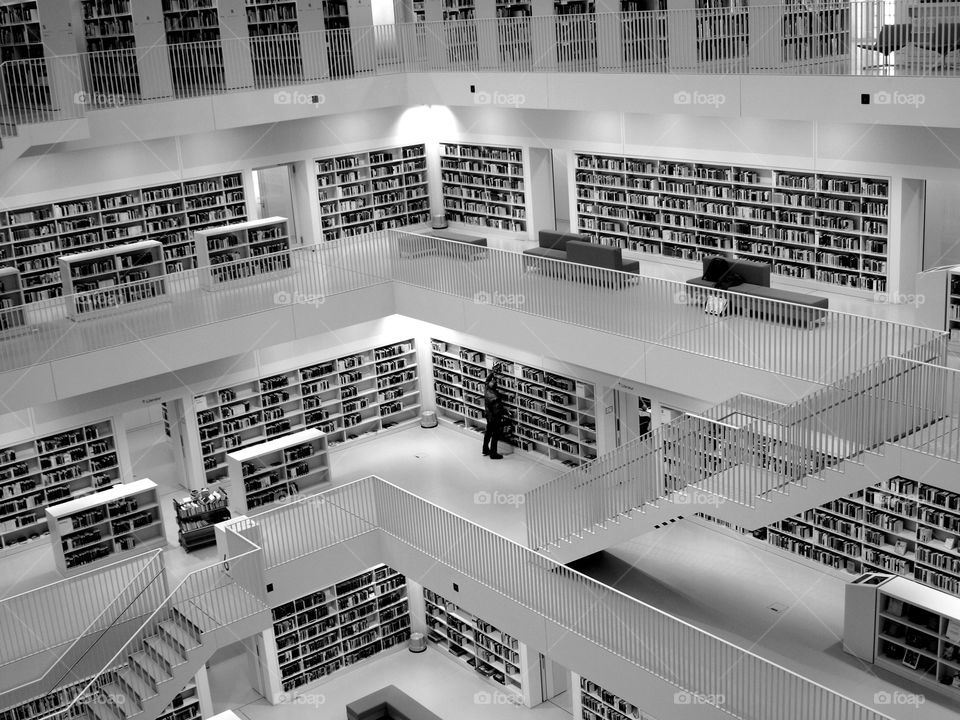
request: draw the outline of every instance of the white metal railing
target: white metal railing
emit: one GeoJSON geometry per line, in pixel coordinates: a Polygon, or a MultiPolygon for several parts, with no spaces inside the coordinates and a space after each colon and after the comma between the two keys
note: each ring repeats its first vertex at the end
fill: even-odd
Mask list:
{"type": "MultiPolygon", "coordinates": [[[[828,717],[832,720],[880,720],[888,717],[772,662],[601,583],[373,476],[304,500],[316,507],[336,507],[343,516],[355,516],[364,527],[378,528],[390,545],[401,543],[544,618],[547,623],[579,637],[637,669],[648,672],[678,688],[716,701],[721,710],[744,720],[805,720],[828,717]]],[[[312,552],[298,519],[286,525],[282,518],[299,516],[303,502],[276,509],[270,513],[270,539],[263,542],[266,555],[289,559],[312,552]],[[286,552],[288,546],[297,547],[295,552],[286,552]]],[[[416,570],[402,567],[409,553],[385,551],[400,572],[416,577],[416,570]]],[[[515,633],[520,641],[537,646],[544,629],[540,625],[540,636],[515,633]]],[[[317,542],[312,553],[329,546],[332,537],[310,536],[317,542]]],[[[570,656],[569,668],[588,675],[590,667],[577,667],[578,658],[570,656]]],[[[339,535],[341,543],[352,537],[349,531],[339,535]]],[[[249,519],[259,525],[264,514],[249,519]]],[[[642,705],[641,698],[628,698],[642,705]]]]}
{"type": "MultiPolygon", "coordinates": [[[[89,648],[87,662],[99,669],[85,685],[78,689],[67,705],[45,716],[43,720],[66,720],[80,714],[86,705],[115,702],[104,688],[118,681],[117,670],[127,664],[127,659],[147,650],[149,639],[155,635],[161,622],[168,620],[182,626],[181,617],[187,617],[192,622],[200,622],[201,644],[203,635],[225,627],[268,609],[264,576],[263,554],[260,547],[245,538],[242,543],[251,549],[209,566],[190,572],[117,651],[113,651],[115,645],[98,643],[89,648]],[[181,616],[175,611],[189,607],[196,609],[181,616]]],[[[157,695],[160,691],[153,678],[145,678],[138,693],[141,702],[157,695]]]]}
{"type": "Polygon", "coordinates": [[[885,444],[901,445],[954,462],[960,462],[960,372],[903,358],[889,357],[791,404],[761,402],[756,398],[738,396],[718,406],[725,417],[737,419],[737,424],[688,414],[524,494],[529,547],[540,548],[563,541],[652,503],[666,500],[673,492],[696,486],[724,500],[753,508],[772,494],[787,495],[845,461],[859,462],[865,452],[881,452],[885,444]]]}
{"type": "Polygon", "coordinates": [[[685,284],[485,247],[474,262],[459,243],[403,231],[387,230],[289,252],[262,256],[166,275],[162,280],[152,279],[0,311],[0,324],[16,325],[21,334],[11,334],[0,343],[0,369],[7,370],[132,342],[299,303],[319,304],[326,297],[395,281],[474,302],[498,303],[512,310],[826,385],[893,354],[939,363],[945,359],[946,333],[887,321],[721,291],[704,291],[685,284]],[[728,298],[734,318],[704,314],[702,305],[709,294],[728,298]],[[68,319],[68,308],[98,307],[97,312],[74,313],[75,320],[68,319]],[[146,298],[138,302],[124,302],[128,298],[146,298]]]}
{"type": "Polygon", "coordinates": [[[408,72],[576,72],[738,74],[899,75],[941,77],[960,76],[957,54],[960,43],[960,3],[917,4],[912,0],[858,0],[799,6],[784,5],[458,20],[371,26],[248,38],[232,38],[130,49],[100,51],[57,57],[6,61],[0,64],[2,132],[12,134],[17,125],[82,117],[89,107],[101,108],[270,87],[280,87],[350,77],[408,72]]]}
{"type": "Polygon", "coordinates": [[[140,579],[146,577],[156,561],[157,551],[106,566],[97,570],[87,572],[20,594],[5,598],[0,603],[0,666],[70,643],[82,635],[100,631],[112,622],[103,609],[111,607],[111,602],[140,579]]]}

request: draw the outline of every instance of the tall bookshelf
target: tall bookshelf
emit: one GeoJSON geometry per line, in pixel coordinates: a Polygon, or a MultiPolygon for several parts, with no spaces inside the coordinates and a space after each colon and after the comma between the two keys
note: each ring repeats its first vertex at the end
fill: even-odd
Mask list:
{"type": "Polygon", "coordinates": [[[167,273],[196,268],[192,234],[196,230],[246,220],[246,199],[240,173],[230,173],[92,196],[66,199],[41,205],[15,208],[0,214],[0,262],[14,265],[21,271],[24,302],[29,303],[61,296],[62,289],[58,258],[63,254],[103,249],[136,240],[155,240],[162,243],[167,273]]]}
{"type": "Polygon", "coordinates": [[[787,63],[813,64],[848,56],[851,50],[851,10],[848,3],[828,2],[822,5],[806,3],[801,0],[785,0],[781,24],[781,60],[787,63]]]}
{"type": "Polygon", "coordinates": [[[665,70],[669,56],[669,32],[668,17],[663,8],[657,9],[654,16],[650,15],[653,3],[643,2],[639,0],[621,0],[623,57],[624,67],[629,70],[665,70]]]}
{"type": "Polygon", "coordinates": [[[960,268],[950,270],[948,278],[948,301],[947,328],[951,333],[951,337],[956,337],[960,330],[960,268]]]}
{"type": "Polygon", "coordinates": [[[424,144],[416,144],[315,159],[318,199],[324,240],[334,240],[388,228],[396,228],[428,222],[430,215],[425,148],[424,144]]]}
{"type": "Polygon", "coordinates": [[[265,663],[268,683],[264,693],[273,703],[279,702],[281,694],[310,687],[336,672],[402,645],[410,637],[410,618],[405,577],[386,565],[380,565],[358,575],[273,608],[273,627],[264,634],[265,649],[260,655],[261,666],[265,663]]]}
{"type": "Polygon", "coordinates": [[[45,516],[45,508],[120,482],[120,464],[112,420],[107,419],[0,448],[0,552],[13,548],[21,549],[48,534],[45,516]]]}
{"type": "Polygon", "coordinates": [[[3,81],[7,92],[12,101],[21,106],[39,108],[48,108],[52,100],[46,65],[43,61],[45,52],[39,8],[36,0],[30,0],[23,2],[14,2],[0,6],[0,60],[13,64],[4,68],[3,81]]]}
{"type": "Polygon", "coordinates": [[[259,82],[275,82],[282,79],[297,80],[302,77],[302,65],[297,0],[247,0],[246,14],[251,54],[255,78],[259,82]]]}
{"type": "Polygon", "coordinates": [[[326,31],[327,51],[327,58],[330,78],[347,77],[354,75],[354,63],[352,47],[352,37],[349,31],[350,25],[349,5],[347,0],[322,0],[323,14],[326,31]]]}
{"type": "Polygon", "coordinates": [[[539,687],[530,687],[535,683],[539,685],[535,676],[538,671],[531,666],[535,653],[530,653],[525,645],[505,632],[425,587],[423,591],[428,642],[439,650],[444,650],[454,661],[484,678],[490,683],[505,692],[515,703],[530,706],[536,704],[530,696],[539,697],[539,687]]]}
{"type": "Polygon", "coordinates": [[[171,69],[178,91],[189,88],[222,87],[225,73],[217,0],[163,0],[162,8],[171,69]]]}
{"type": "Polygon", "coordinates": [[[55,505],[46,508],[46,518],[53,545],[55,563],[59,571],[66,575],[82,572],[129,555],[138,554],[166,544],[160,507],[157,484],[148,479],[140,479],[55,505]]]}
{"type": "Polygon", "coordinates": [[[773,524],[757,533],[771,545],[850,574],[877,571],[900,575],[960,597],[960,494],[901,477],[895,477],[773,524]]]}
{"type": "Polygon", "coordinates": [[[475,0],[442,0],[442,16],[446,41],[447,55],[447,61],[453,65],[466,65],[473,68],[478,61],[478,47],[477,28],[474,21],[476,17],[476,5],[475,0]]]}
{"type": "Polygon", "coordinates": [[[597,35],[595,14],[596,10],[594,0],[554,0],[554,13],[557,17],[556,22],[556,44],[557,58],[562,67],[571,65],[577,68],[591,68],[595,65],[597,57],[597,35]]]}
{"type": "Polygon", "coordinates": [[[83,29],[87,52],[96,53],[90,57],[90,71],[93,90],[99,93],[129,92],[139,97],[140,85],[135,48],[137,44],[134,29],[134,19],[130,0],[82,0],[83,29]]]}
{"type": "Polygon", "coordinates": [[[698,62],[705,63],[723,62],[725,67],[731,67],[731,61],[747,59],[749,40],[749,19],[746,0],[696,0],[696,49],[698,62]]]}
{"type": "Polygon", "coordinates": [[[577,152],[574,165],[575,213],[578,230],[596,242],[639,252],[692,261],[722,251],[770,263],[775,274],[857,290],[881,292],[887,289],[888,265],[889,179],[752,167],[697,163],[577,152]]]}
{"type": "Polygon", "coordinates": [[[532,47],[531,28],[532,3],[515,0],[496,0],[495,11],[497,17],[506,19],[498,23],[498,38],[500,63],[529,62],[532,47]]]}
{"type": "Polygon", "coordinates": [[[441,173],[444,208],[448,219],[455,222],[497,228],[514,232],[527,232],[527,197],[525,191],[524,154],[522,148],[458,143],[442,143],[441,148],[441,173]]]}
{"type": "Polygon", "coordinates": [[[194,404],[199,436],[200,457],[207,485],[227,480],[227,453],[256,445],[270,438],[314,427],[325,433],[329,447],[418,419],[421,405],[415,343],[411,339],[380,346],[262,378],[217,389],[195,397],[194,404]]]}
{"type": "Polygon", "coordinates": [[[595,389],[592,384],[499,357],[447,341],[432,339],[432,362],[437,411],[439,416],[457,425],[482,434],[486,426],[484,411],[484,380],[495,365],[500,364],[503,370],[499,388],[504,397],[513,430],[514,444],[520,449],[540,453],[571,467],[597,458],[597,445],[595,389]]]}
{"type": "Polygon", "coordinates": [[[325,435],[316,429],[306,429],[227,454],[228,473],[231,480],[230,494],[234,499],[234,510],[241,515],[262,506],[281,501],[291,496],[313,494],[330,481],[330,466],[325,435]]]}

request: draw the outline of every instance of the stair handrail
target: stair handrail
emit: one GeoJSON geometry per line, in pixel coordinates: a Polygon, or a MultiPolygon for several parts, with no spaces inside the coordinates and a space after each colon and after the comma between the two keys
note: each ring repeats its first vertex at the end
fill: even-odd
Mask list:
{"type": "MultiPolygon", "coordinates": [[[[197,583],[197,579],[206,574],[212,574],[229,576],[231,566],[246,559],[250,561],[262,561],[262,549],[257,547],[246,552],[195,570],[185,576],[169,594],[161,605],[145,620],[131,637],[77,693],[65,707],[43,716],[38,720],[67,720],[77,714],[77,705],[87,702],[94,695],[100,692],[102,686],[112,681],[110,674],[123,664],[123,658],[132,654],[131,649],[138,643],[142,643],[148,636],[148,632],[159,624],[165,614],[173,608],[177,600],[182,599],[183,591],[197,583]]],[[[228,621],[221,621],[209,615],[211,620],[220,623],[206,631],[222,627],[243,617],[228,621]]],[[[263,601],[244,590],[249,595],[266,607],[263,601]]],[[[188,597],[196,597],[204,593],[196,592],[188,597]]]]}
{"type": "MultiPolygon", "coordinates": [[[[69,671],[47,690],[43,691],[38,691],[25,700],[19,700],[12,704],[5,704],[2,698],[26,689],[36,685],[42,685],[47,678],[70,653],[83,638],[93,633],[101,620],[128,590],[152,566],[155,561],[159,561],[161,567],[157,573],[124,609],[118,617],[119,618],[164,571],[162,560],[162,550],[157,549],[143,554],[148,560],[119,592],[115,598],[79,633],[67,649],[63,651],[43,675],[39,678],[0,692],[0,711],[21,705],[46,696],[55,691],[69,671]]],[[[100,632],[100,638],[116,624],[116,619],[103,626],[100,632]]],[[[161,595],[167,595],[166,587],[161,595]]]]}

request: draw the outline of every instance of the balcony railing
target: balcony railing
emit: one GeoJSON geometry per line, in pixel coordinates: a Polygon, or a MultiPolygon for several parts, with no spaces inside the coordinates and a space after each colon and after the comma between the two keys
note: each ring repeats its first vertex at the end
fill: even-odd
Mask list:
{"type": "Polygon", "coordinates": [[[164,277],[66,296],[0,312],[0,324],[21,332],[0,340],[0,370],[13,370],[56,359],[140,341],[251,314],[289,308],[297,304],[315,305],[323,313],[322,299],[386,283],[400,283],[479,304],[501,305],[506,309],[820,384],[835,382],[891,355],[938,363],[945,362],[947,333],[876,319],[711,290],[739,307],[738,316],[718,316],[704,313],[701,298],[686,284],[489,248],[470,260],[459,243],[402,231],[388,230],[299,250],[170,274],[164,277]]]}
{"type": "Polygon", "coordinates": [[[40,59],[8,61],[1,64],[3,132],[11,132],[15,125],[81,117],[89,107],[103,108],[264,88],[277,88],[352,77],[421,72],[517,72],[874,75],[953,77],[960,75],[960,3],[919,3],[914,0],[861,0],[798,6],[791,4],[742,7],[460,20],[373,26],[104,51],[40,59]]]}

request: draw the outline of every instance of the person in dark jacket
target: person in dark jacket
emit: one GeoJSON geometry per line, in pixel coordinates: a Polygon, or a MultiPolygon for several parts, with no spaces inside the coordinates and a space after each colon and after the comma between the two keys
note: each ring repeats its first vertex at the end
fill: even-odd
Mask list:
{"type": "Polygon", "coordinates": [[[500,370],[499,364],[493,368],[486,379],[484,396],[486,428],[484,435],[482,453],[492,459],[501,459],[502,455],[497,452],[498,441],[502,440],[503,420],[505,410],[504,399],[498,388],[498,378],[500,370]]]}

